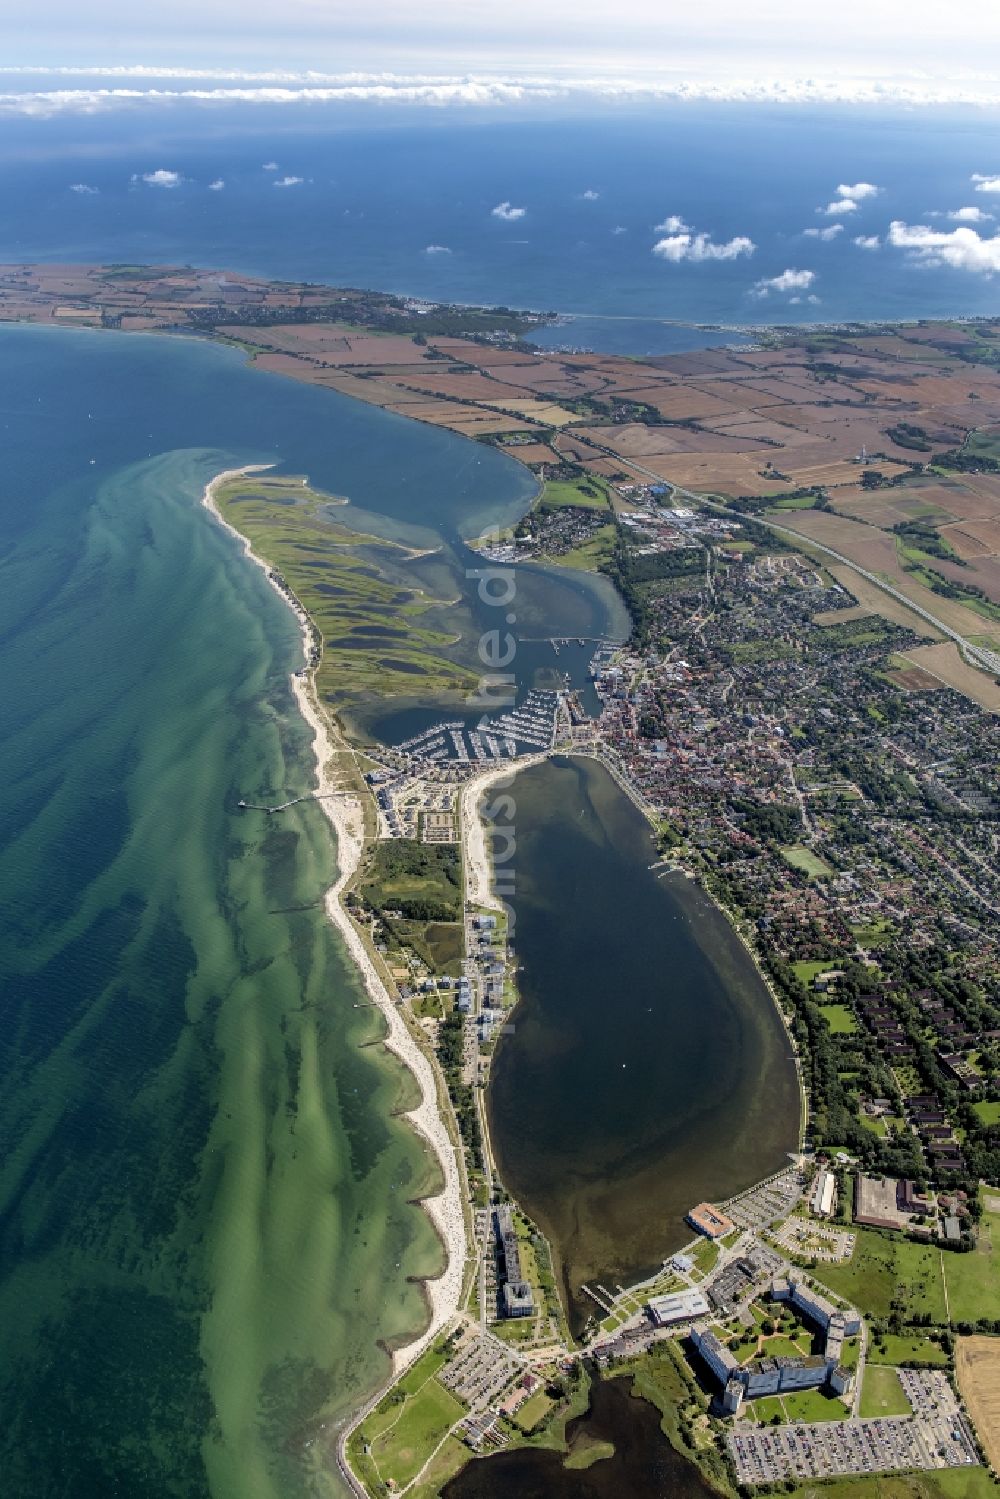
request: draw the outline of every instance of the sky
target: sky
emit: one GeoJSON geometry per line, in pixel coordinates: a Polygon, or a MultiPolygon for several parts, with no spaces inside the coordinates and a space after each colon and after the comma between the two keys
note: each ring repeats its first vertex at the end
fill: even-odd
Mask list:
{"type": "Polygon", "coordinates": [[[0,0],[0,54],[4,67],[136,65],[209,69],[314,70],[340,74],[355,69],[445,73],[473,69],[523,74],[546,71],[555,76],[612,75],[647,79],[653,74],[698,78],[793,79],[801,85],[837,78],[902,81],[910,88],[965,90],[970,97],[988,90],[1000,98],[1000,8],[980,0],[955,0],[946,8],[937,0],[754,0],[615,0],[502,0],[368,0],[280,0],[123,0],[40,0],[31,6],[0,0]]]}

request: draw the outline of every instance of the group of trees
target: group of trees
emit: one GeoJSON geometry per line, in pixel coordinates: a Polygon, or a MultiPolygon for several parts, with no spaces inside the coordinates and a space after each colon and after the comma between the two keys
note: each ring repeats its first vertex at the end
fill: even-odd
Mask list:
{"type": "Polygon", "coordinates": [[[464,1026],[462,1014],[454,1011],[447,1016],[438,1028],[437,1053],[453,1105],[461,1137],[469,1150],[475,1169],[482,1169],[482,1139],[473,1088],[462,1081],[464,1026]]]}

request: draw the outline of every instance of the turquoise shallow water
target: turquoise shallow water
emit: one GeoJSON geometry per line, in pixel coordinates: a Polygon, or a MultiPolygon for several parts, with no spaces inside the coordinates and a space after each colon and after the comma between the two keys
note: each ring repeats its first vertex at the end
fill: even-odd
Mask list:
{"type": "MultiPolygon", "coordinates": [[[[423,1318],[417,1276],[438,1266],[440,1247],[415,1198],[435,1185],[421,1146],[393,1113],[411,1099],[412,1081],[377,1048],[374,1012],[353,1009],[359,988],[319,904],[334,867],[326,819],[309,803],[265,824],[234,810],[239,795],[307,789],[311,763],[287,682],[301,650],[291,614],[198,503],[206,478],[227,464],[280,457],[388,509],[405,481],[408,504],[432,492],[439,510],[463,515],[483,485],[464,445],[244,369],[236,356],[195,343],[0,329],[0,424],[6,452],[0,502],[0,752],[0,898],[6,936],[0,956],[0,1471],[9,1497],[163,1495],[287,1499],[306,1490],[321,1421],[340,1414],[387,1369],[379,1343],[407,1336],[423,1318]],[[378,432],[380,473],[365,480],[364,463],[378,432]]],[[[486,453],[493,503],[518,503],[521,473],[486,453]]]]}

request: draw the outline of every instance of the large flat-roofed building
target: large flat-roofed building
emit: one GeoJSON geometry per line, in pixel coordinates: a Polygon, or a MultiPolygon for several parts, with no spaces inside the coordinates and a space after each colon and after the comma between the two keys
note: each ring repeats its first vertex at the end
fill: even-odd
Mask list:
{"type": "Polygon", "coordinates": [[[506,1281],[503,1286],[502,1297],[503,1312],[506,1317],[517,1317],[530,1316],[534,1309],[532,1289],[529,1283],[522,1281],[506,1281]]]}
{"type": "Polygon", "coordinates": [[[789,1300],[824,1332],[830,1330],[832,1324],[842,1337],[852,1335],[860,1331],[861,1321],[854,1309],[837,1307],[803,1280],[793,1277],[776,1279],[772,1282],[772,1297],[777,1300],[789,1300]]]}
{"type": "Polygon", "coordinates": [[[684,1321],[690,1321],[710,1314],[711,1309],[705,1296],[699,1290],[688,1290],[678,1293],[651,1298],[647,1305],[649,1315],[657,1326],[665,1326],[684,1321]]]}
{"type": "Polygon", "coordinates": [[[818,1173],[810,1202],[811,1210],[815,1216],[829,1218],[832,1214],[834,1208],[836,1191],[836,1180],[833,1173],[825,1170],[818,1173]]]}
{"type": "Polygon", "coordinates": [[[523,1279],[516,1231],[510,1206],[502,1205],[495,1209],[496,1232],[503,1259],[503,1284],[500,1295],[500,1306],[504,1316],[515,1317],[530,1315],[534,1310],[531,1286],[523,1279]]]}
{"type": "Polygon", "coordinates": [[[693,1344],[719,1383],[724,1387],[728,1384],[730,1378],[739,1374],[740,1366],[733,1354],[724,1346],[716,1335],[702,1324],[697,1323],[692,1326],[690,1334],[693,1344]]]}
{"type": "Polygon", "coordinates": [[[717,1239],[734,1230],[736,1225],[717,1208],[710,1203],[704,1202],[691,1209],[686,1216],[688,1223],[700,1233],[711,1239],[717,1239]]]}
{"type": "Polygon", "coordinates": [[[905,1230],[909,1224],[909,1214],[900,1208],[899,1184],[895,1179],[870,1177],[859,1173],[855,1179],[853,1216],[855,1224],[893,1230],[905,1230]]]}

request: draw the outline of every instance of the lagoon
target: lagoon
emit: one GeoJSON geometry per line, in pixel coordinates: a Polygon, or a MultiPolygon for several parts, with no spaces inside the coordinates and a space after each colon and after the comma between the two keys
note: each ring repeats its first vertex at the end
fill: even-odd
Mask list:
{"type": "Polygon", "coordinates": [[[579,1288],[592,1280],[614,1289],[658,1268],[663,1259],[693,1237],[683,1216],[697,1201],[726,1198],[781,1167],[798,1144],[799,1091],[790,1044],[769,993],[728,920],[699,889],[680,875],[665,877],[650,869],[657,851],[647,822],[601,766],[590,760],[559,758],[519,774],[509,790],[516,809],[502,818],[514,826],[513,899],[521,1001],[497,1047],[488,1101],[491,1134],[503,1183],[550,1237],[571,1319],[578,1330],[595,1309],[579,1288]]]}

